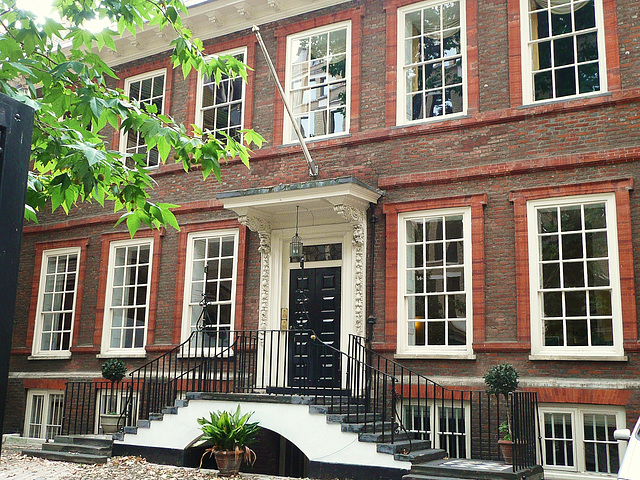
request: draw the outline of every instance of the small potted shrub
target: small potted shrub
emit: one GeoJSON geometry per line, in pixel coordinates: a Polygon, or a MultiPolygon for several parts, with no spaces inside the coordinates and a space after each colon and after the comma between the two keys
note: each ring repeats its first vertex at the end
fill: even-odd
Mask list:
{"type": "Polygon", "coordinates": [[[241,414],[239,405],[235,413],[224,411],[210,412],[210,419],[202,418],[197,419],[203,433],[201,439],[206,442],[212,444],[211,448],[206,449],[201,458],[200,468],[206,454],[214,455],[220,474],[225,476],[237,474],[243,461],[253,465],[256,459],[255,453],[247,446],[255,441],[259,429],[258,422],[250,423],[249,420],[253,413],[241,414]]]}
{"type": "Polygon", "coordinates": [[[100,422],[102,427],[103,433],[108,434],[116,433],[119,429],[121,418],[121,413],[116,410],[117,400],[114,391],[115,384],[123,379],[127,371],[126,366],[122,360],[118,359],[110,359],[103,363],[101,370],[102,372],[102,377],[111,382],[110,394],[106,412],[100,414],[100,422]]]}
{"type": "Polygon", "coordinates": [[[518,373],[514,367],[510,364],[501,364],[493,367],[484,375],[484,380],[487,387],[487,393],[490,395],[495,395],[498,402],[500,395],[504,397],[507,403],[507,420],[499,426],[499,431],[503,438],[499,440],[500,449],[507,464],[511,464],[513,460],[513,448],[510,412],[509,405],[509,394],[517,390],[518,386],[518,373]]]}

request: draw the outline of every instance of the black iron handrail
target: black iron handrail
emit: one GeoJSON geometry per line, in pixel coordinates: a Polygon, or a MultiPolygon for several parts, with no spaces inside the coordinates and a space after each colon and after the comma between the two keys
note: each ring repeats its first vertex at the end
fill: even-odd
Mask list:
{"type": "MultiPolygon", "coordinates": [[[[367,358],[369,363],[380,371],[390,373],[398,382],[397,387],[398,403],[402,409],[403,423],[408,430],[419,432],[420,428],[415,428],[417,423],[429,440],[435,445],[435,435],[439,436],[439,447],[445,449],[450,457],[464,457],[488,460],[502,460],[498,445],[500,424],[507,420],[507,409],[511,409],[513,442],[514,448],[513,471],[536,465],[537,425],[537,398],[535,392],[514,392],[506,402],[479,389],[453,389],[445,387],[393,360],[383,356],[367,347],[366,341],[363,337],[351,335],[349,341],[349,356],[357,358],[367,358]],[[458,414],[469,415],[470,432],[457,431],[452,434],[451,422],[456,420],[454,412],[458,408],[458,414]],[[457,433],[459,438],[469,435],[469,452],[464,451],[466,446],[454,440],[457,433]],[[430,411],[428,423],[424,418],[430,407],[441,413],[433,412],[433,423],[430,411]],[[418,422],[415,418],[403,418],[416,413],[418,422]],[[443,409],[450,413],[442,414],[443,409]],[[426,422],[429,428],[423,428],[426,422]]],[[[464,420],[458,429],[466,428],[464,420]]]]}
{"type": "MultiPolygon", "coordinates": [[[[399,439],[409,440],[408,452],[421,440],[429,442],[429,446],[443,448],[451,458],[500,459],[497,442],[499,436],[498,427],[506,418],[507,409],[511,408],[514,443],[514,469],[535,464],[537,406],[535,393],[517,392],[506,402],[481,390],[448,388],[368,348],[363,338],[351,335],[345,352],[323,341],[311,330],[270,330],[222,331],[211,328],[194,331],[184,342],[130,373],[126,382],[127,398],[123,408],[126,418],[125,425],[134,425],[139,420],[147,420],[190,392],[251,393],[305,396],[309,402],[324,405],[324,411],[348,423],[366,424],[366,432],[382,442],[393,442],[399,439]]],[[[65,417],[74,414],[65,406],[65,417]]],[[[68,384],[69,396],[75,386],[68,384]]],[[[81,407],[78,399],[74,405],[81,407]]]]}

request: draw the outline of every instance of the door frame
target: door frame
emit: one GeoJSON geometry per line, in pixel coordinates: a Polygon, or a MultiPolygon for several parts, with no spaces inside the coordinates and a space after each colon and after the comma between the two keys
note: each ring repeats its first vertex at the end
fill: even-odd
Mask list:
{"type": "MultiPolygon", "coordinates": [[[[353,299],[355,295],[354,281],[355,275],[355,261],[353,253],[353,230],[350,224],[344,223],[307,227],[299,227],[299,233],[305,245],[309,245],[325,243],[342,243],[342,260],[336,260],[306,263],[304,267],[317,268],[335,266],[341,266],[341,293],[340,346],[341,351],[345,352],[348,346],[349,334],[355,334],[355,301],[347,302],[347,298],[353,299]]],[[[271,258],[269,300],[269,311],[267,329],[280,330],[281,308],[289,308],[289,287],[290,269],[299,269],[299,264],[290,264],[289,259],[289,243],[295,232],[294,228],[273,230],[271,234],[271,258]]]]}

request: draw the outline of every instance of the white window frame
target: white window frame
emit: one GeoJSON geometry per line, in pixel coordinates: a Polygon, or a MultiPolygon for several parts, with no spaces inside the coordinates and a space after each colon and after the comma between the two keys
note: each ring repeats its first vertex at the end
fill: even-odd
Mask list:
{"type": "Polygon", "coordinates": [[[29,389],[27,392],[27,398],[24,423],[24,431],[23,436],[30,438],[38,438],[46,440],[52,439],[56,436],[48,437],[47,433],[48,427],[58,427],[61,431],[64,412],[64,390],[29,389]],[[30,437],[32,413],[36,396],[42,397],[42,401],[39,423],[41,429],[39,437],[30,437]],[[62,396],[59,412],[52,412],[50,408],[52,396],[57,395],[62,396]],[[51,416],[57,413],[59,422],[53,423],[51,416]]]}
{"type": "Polygon", "coordinates": [[[441,121],[459,117],[467,114],[468,106],[468,82],[467,49],[466,6],[466,0],[459,0],[460,8],[460,44],[463,76],[462,85],[463,92],[462,97],[463,104],[462,111],[453,113],[413,120],[407,120],[406,83],[404,71],[405,67],[405,38],[404,34],[405,28],[405,18],[407,14],[429,7],[443,4],[448,2],[445,0],[429,0],[423,2],[412,4],[398,9],[397,18],[397,76],[396,121],[397,125],[410,125],[436,121],[441,121]]]}
{"type": "MultiPolygon", "coordinates": [[[[600,84],[600,90],[595,92],[579,93],[578,94],[539,100],[535,100],[534,84],[533,79],[533,57],[531,46],[536,42],[530,39],[529,0],[520,0],[521,59],[523,91],[523,105],[556,102],[569,100],[577,98],[600,95],[607,92],[606,50],[605,45],[604,18],[602,0],[594,0],[597,35],[598,47],[598,57],[600,84]]],[[[572,0],[565,0],[568,2],[572,0]]]]}
{"type": "MultiPolygon", "coordinates": [[[[108,408],[111,403],[111,388],[106,386],[106,383],[102,383],[103,388],[98,389],[96,398],[98,403],[95,410],[94,427],[94,431],[98,432],[101,426],[100,418],[102,414],[109,414],[114,411],[120,414],[125,406],[129,409],[127,404],[128,396],[130,392],[129,388],[116,387],[113,392],[113,396],[116,405],[115,409],[108,408]]],[[[132,416],[131,421],[125,426],[136,426],[139,415],[138,392],[132,390],[132,416]]],[[[124,415],[122,421],[126,421],[124,415]]]]}
{"type": "Polygon", "coordinates": [[[183,297],[183,309],[181,335],[181,341],[188,339],[192,332],[191,321],[192,317],[191,308],[195,308],[199,316],[201,308],[199,305],[199,300],[195,302],[191,302],[193,272],[194,256],[194,242],[199,239],[219,238],[232,236],[234,240],[233,271],[232,270],[231,307],[230,331],[234,331],[235,326],[236,299],[238,264],[239,236],[239,229],[220,229],[189,233],[187,240],[187,245],[185,269],[185,277],[183,297]]]}
{"type": "Polygon", "coordinates": [[[153,277],[153,265],[154,243],[153,238],[141,239],[114,241],[110,243],[107,280],[104,308],[103,330],[102,335],[101,355],[108,355],[111,357],[142,357],[146,356],[146,349],[149,321],[149,315],[151,292],[153,277]],[[147,295],[145,309],[145,323],[143,341],[142,347],[120,348],[111,348],[111,332],[113,311],[111,304],[112,302],[115,260],[116,249],[121,247],[134,246],[143,246],[149,244],[149,263],[148,274],[147,295]]]}
{"type": "MultiPolygon", "coordinates": [[[[305,138],[306,142],[348,135],[350,132],[351,80],[351,67],[353,50],[352,41],[352,24],[350,20],[343,22],[335,23],[293,34],[288,36],[286,42],[285,95],[289,102],[292,109],[295,107],[291,105],[292,95],[291,88],[293,52],[293,42],[302,37],[318,35],[346,28],[346,59],[345,72],[346,90],[344,130],[340,132],[311,137],[307,136],[305,138]]],[[[288,115],[285,115],[283,129],[283,144],[290,144],[298,142],[292,123],[288,115]]]]}
{"type": "MultiPolygon", "coordinates": [[[[203,128],[204,114],[204,110],[202,106],[203,96],[204,76],[199,76],[197,81],[196,102],[196,113],[195,124],[201,129],[203,128]]],[[[241,118],[239,130],[243,130],[245,127],[246,103],[246,94],[247,84],[242,77],[236,77],[240,79],[242,86],[241,103],[241,118]]],[[[247,48],[244,47],[239,48],[217,53],[206,58],[208,59],[215,58],[220,56],[227,55],[233,56],[241,54],[243,57],[243,63],[247,63],[247,48]]],[[[215,105],[211,107],[207,107],[207,110],[215,110],[216,106],[215,105]]],[[[215,134],[217,130],[213,129],[210,134],[216,135],[215,134]]],[[[218,87],[216,84],[216,90],[218,87]]]]}
{"type": "MultiPolygon", "coordinates": [[[[540,404],[538,409],[539,417],[541,447],[538,454],[543,456],[537,460],[543,465],[545,473],[545,479],[554,480],[570,479],[581,480],[587,476],[591,479],[615,479],[617,475],[586,471],[584,423],[584,416],[592,414],[607,415],[612,415],[616,417],[616,429],[625,428],[626,420],[624,408],[620,407],[593,405],[540,404]],[[545,442],[546,436],[544,419],[545,413],[556,414],[567,414],[571,415],[574,466],[564,466],[546,465],[545,452],[545,442]]],[[[618,442],[618,448],[619,464],[621,464],[625,449],[624,444],[618,442]]]]}
{"type": "Polygon", "coordinates": [[[473,284],[472,268],[473,258],[471,207],[458,208],[437,209],[400,213],[398,217],[398,228],[397,315],[398,320],[397,337],[397,349],[396,358],[472,358],[473,320],[473,304],[472,300],[473,284]],[[466,302],[466,344],[457,346],[437,345],[411,346],[408,341],[408,305],[406,293],[407,284],[406,221],[443,216],[459,216],[463,216],[463,247],[464,263],[463,267],[466,302]]]}
{"type": "Polygon", "coordinates": [[[540,199],[527,202],[527,216],[528,238],[531,335],[531,359],[549,360],[556,359],[617,359],[623,356],[621,291],[620,282],[616,208],[615,193],[605,194],[583,195],[540,199]],[[611,292],[613,340],[613,346],[544,346],[544,340],[542,314],[542,295],[539,287],[541,280],[540,267],[540,255],[537,234],[537,208],[587,204],[589,203],[605,203],[609,260],[609,272],[611,292]]]}
{"type": "MultiPolygon", "coordinates": [[[[402,418],[403,424],[409,433],[420,435],[424,433],[428,433],[431,444],[430,448],[439,449],[446,449],[446,445],[441,445],[440,432],[440,417],[439,413],[441,408],[446,408],[463,409],[465,428],[464,433],[452,432],[447,431],[446,435],[450,435],[457,436],[464,435],[465,454],[465,458],[470,458],[471,452],[471,407],[468,401],[436,400],[431,399],[426,402],[418,402],[413,400],[408,404],[400,402],[399,407],[401,409],[400,418],[402,418]],[[421,409],[425,407],[429,409],[429,431],[427,432],[421,430],[408,428],[411,426],[406,416],[406,407],[417,408],[421,409]]],[[[424,420],[424,415],[419,415],[424,420]]]]}
{"type": "MultiPolygon", "coordinates": [[[[130,95],[130,88],[132,83],[141,82],[144,80],[162,75],[164,78],[163,86],[162,105],[161,109],[159,109],[158,114],[164,114],[167,86],[167,69],[163,68],[126,78],[124,84],[124,90],[127,95],[130,95]]],[[[123,154],[127,153],[127,147],[129,131],[120,130],[120,146],[119,151],[123,154]]],[[[148,149],[146,163],[148,169],[153,170],[158,169],[162,162],[162,161],[158,152],[158,165],[149,165],[149,151],[148,149]]]]}
{"type": "Polygon", "coordinates": [[[32,353],[33,357],[60,358],[68,358],[72,355],[70,349],[73,337],[78,289],[78,278],[80,270],[81,252],[81,247],[70,247],[45,250],[42,252],[40,277],[39,282],[37,307],[35,320],[34,339],[32,347],[32,353]],[[44,300],[48,258],[63,255],[73,255],[74,253],[77,257],[75,280],[72,306],[71,309],[71,324],[70,331],[69,348],[64,350],[42,350],[43,318],[44,300]]]}

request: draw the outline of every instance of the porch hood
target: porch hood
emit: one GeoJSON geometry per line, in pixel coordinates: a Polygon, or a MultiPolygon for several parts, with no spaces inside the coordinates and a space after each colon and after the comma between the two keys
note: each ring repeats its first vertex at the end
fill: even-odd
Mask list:
{"type": "Polygon", "coordinates": [[[295,227],[296,207],[299,207],[299,224],[306,226],[314,226],[332,224],[341,221],[336,212],[338,206],[346,206],[365,213],[370,203],[376,203],[384,193],[377,189],[367,185],[353,176],[332,179],[314,180],[306,182],[279,185],[268,187],[229,191],[218,194],[216,198],[221,201],[225,209],[233,210],[240,217],[258,218],[269,223],[272,230],[295,227]]]}

